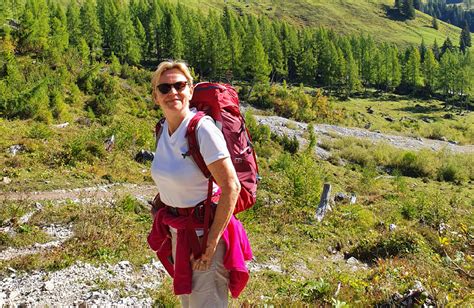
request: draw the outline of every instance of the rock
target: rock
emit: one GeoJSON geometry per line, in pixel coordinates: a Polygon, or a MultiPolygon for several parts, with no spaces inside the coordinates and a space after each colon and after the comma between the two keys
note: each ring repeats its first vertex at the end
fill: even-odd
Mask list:
{"type": "Polygon", "coordinates": [[[347,264],[356,265],[360,263],[359,260],[358,260],[354,257],[350,257],[350,258],[346,260],[347,264]]]}
{"type": "Polygon", "coordinates": [[[115,143],[115,135],[110,136],[112,137],[107,138],[104,142],[105,150],[109,152],[113,150],[115,143]]]}
{"type": "Polygon", "coordinates": [[[369,129],[371,127],[371,123],[369,122],[367,123],[366,123],[364,127],[365,129],[369,129]]]}
{"type": "Polygon", "coordinates": [[[390,224],[389,226],[389,230],[392,231],[393,231],[398,227],[394,224],[390,224]]]}
{"type": "Polygon", "coordinates": [[[458,141],[452,140],[448,140],[449,143],[455,145],[459,144],[458,143],[458,141]]]}
{"type": "Polygon", "coordinates": [[[8,298],[9,300],[13,300],[19,296],[20,294],[21,293],[17,290],[13,290],[9,292],[8,298]]]}
{"type": "Polygon", "coordinates": [[[432,119],[427,117],[423,117],[421,118],[422,120],[423,121],[427,123],[432,123],[435,121],[432,119]]]}
{"type": "Polygon", "coordinates": [[[55,125],[54,126],[54,127],[59,128],[64,128],[68,126],[69,124],[69,122],[66,122],[61,124],[55,125]]]}
{"type": "Polygon", "coordinates": [[[53,281],[48,281],[46,282],[45,282],[43,286],[43,290],[47,291],[51,291],[54,290],[55,286],[53,281]]]}
{"type": "Polygon", "coordinates": [[[355,204],[357,199],[356,195],[354,194],[352,194],[350,198],[350,204],[355,204]]]}
{"type": "Polygon", "coordinates": [[[123,269],[127,269],[131,267],[131,263],[128,261],[122,261],[118,263],[118,266],[123,269]]]}
{"type": "Polygon", "coordinates": [[[24,150],[24,146],[20,145],[17,144],[17,145],[10,146],[8,150],[8,152],[14,156],[18,153],[19,153],[24,150]]]}
{"type": "Polygon", "coordinates": [[[392,117],[386,116],[388,117],[384,117],[385,120],[389,122],[394,122],[395,121],[392,117]]]}
{"type": "Polygon", "coordinates": [[[367,112],[367,113],[372,114],[374,113],[374,109],[373,111],[372,106],[370,106],[366,108],[367,112]]]}
{"type": "Polygon", "coordinates": [[[150,151],[147,151],[142,149],[142,150],[135,155],[135,161],[140,162],[138,163],[143,163],[147,161],[153,161],[154,157],[154,153],[150,151]]]}
{"type": "Polygon", "coordinates": [[[2,183],[7,184],[9,184],[13,181],[8,177],[4,176],[2,182],[2,183]]]}
{"type": "Polygon", "coordinates": [[[448,113],[444,115],[443,118],[446,119],[454,119],[454,115],[450,113],[448,113]]]}
{"type": "Polygon", "coordinates": [[[335,202],[340,202],[345,200],[349,198],[347,195],[341,192],[339,192],[335,194],[334,199],[335,202]]]}
{"type": "Polygon", "coordinates": [[[438,139],[445,142],[448,142],[448,139],[446,137],[442,136],[438,139]]]}

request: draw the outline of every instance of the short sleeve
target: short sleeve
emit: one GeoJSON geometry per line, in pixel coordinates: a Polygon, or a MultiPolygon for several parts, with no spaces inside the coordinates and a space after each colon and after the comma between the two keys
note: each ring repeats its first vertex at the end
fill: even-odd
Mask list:
{"type": "Polygon", "coordinates": [[[200,151],[206,165],[208,165],[216,161],[230,156],[224,137],[221,131],[215,124],[211,117],[206,116],[198,123],[197,134],[200,151]]]}

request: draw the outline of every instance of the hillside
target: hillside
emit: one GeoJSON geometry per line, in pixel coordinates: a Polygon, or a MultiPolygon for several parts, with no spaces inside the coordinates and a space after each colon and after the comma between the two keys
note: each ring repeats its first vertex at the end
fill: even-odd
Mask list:
{"type": "Polygon", "coordinates": [[[432,17],[419,11],[415,20],[404,21],[398,20],[396,15],[391,12],[394,0],[336,0],[332,1],[324,0],[297,0],[293,1],[275,0],[267,0],[257,1],[253,0],[243,1],[230,0],[226,1],[218,0],[209,0],[205,1],[195,0],[186,1],[172,0],[197,9],[221,9],[227,4],[240,12],[247,13],[265,14],[271,18],[290,21],[303,26],[326,27],[332,29],[340,34],[353,34],[366,33],[374,37],[378,42],[389,41],[404,46],[408,44],[420,44],[422,37],[428,45],[432,45],[435,39],[441,45],[448,35],[456,45],[459,40],[460,29],[449,24],[439,21],[439,30],[433,29],[431,25],[432,17]]]}

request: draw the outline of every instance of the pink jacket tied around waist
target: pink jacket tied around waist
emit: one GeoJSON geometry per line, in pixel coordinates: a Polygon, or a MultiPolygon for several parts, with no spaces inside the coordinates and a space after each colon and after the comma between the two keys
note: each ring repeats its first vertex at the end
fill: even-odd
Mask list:
{"type": "MultiPolygon", "coordinates": [[[[152,229],[148,237],[149,246],[154,250],[167,271],[173,279],[174,292],[176,295],[189,294],[192,292],[192,269],[190,261],[190,257],[196,236],[195,229],[203,227],[203,224],[197,220],[194,216],[175,216],[169,213],[166,207],[159,210],[155,216],[152,229]],[[172,262],[172,251],[171,236],[169,226],[177,229],[177,235],[176,258],[174,266],[172,262]]],[[[222,236],[226,246],[226,252],[224,258],[224,266],[229,272],[229,287],[232,297],[237,298],[245,287],[249,279],[249,275],[245,261],[252,260],[252,253],[249,241],[241,222],[233,216],[230,221],[222,236]]]]}

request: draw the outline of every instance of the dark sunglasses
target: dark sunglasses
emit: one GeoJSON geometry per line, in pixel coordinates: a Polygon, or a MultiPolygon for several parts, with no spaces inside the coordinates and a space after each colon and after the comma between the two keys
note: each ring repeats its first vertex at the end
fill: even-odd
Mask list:
{"type": "Polygon", "coordinates": [[[183,91],[184,89],[188,84],[188,82],[186,81],[181,81],[171,84],[167,83],[163,83],[158,85],[157,88],[162,94],[168,94],[171,90],[173,86],[175,90],[179,92],[183,91]]]}

